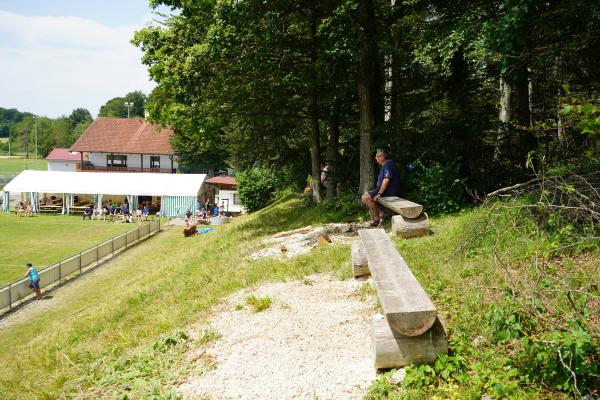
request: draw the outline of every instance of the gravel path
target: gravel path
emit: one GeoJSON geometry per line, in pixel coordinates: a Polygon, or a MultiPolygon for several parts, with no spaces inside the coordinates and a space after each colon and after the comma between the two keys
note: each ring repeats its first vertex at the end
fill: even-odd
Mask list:
{"type": "Polygon", "coordinates": [[[206,346],[193,350],[189,356],[195,360],[214,360],[214,367],[200,376],[190,376],[177,390],[186,399],[202,398],[219,399],[359,399],[364,397],[366,388],[375,377],[370,348],[370,322],[374,311],[372,300],[361,301],[354,292],[367,282],[355,281],[339,281],[329,275],[312,275],[303,281],[269,284],[254,290],[243,291],[233,296],[220,306],[210,323],[210,328],[205,325],[194,328],[193,336],[200,337],[208,328],[216,331],[222,337],[206,346]],[[261,312],[253,313],[244,300],[250,295],[272,298],[273,306],[261,312]]]}

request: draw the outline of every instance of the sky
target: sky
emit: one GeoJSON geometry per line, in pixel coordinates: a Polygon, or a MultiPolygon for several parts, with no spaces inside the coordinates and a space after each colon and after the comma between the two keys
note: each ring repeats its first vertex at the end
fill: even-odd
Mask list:
{"type": "MultiPolygon", "coordinates": [[[[114,97],[121,97],[131,91],[140,90],[148,95],[155,85],[150,81],[146,67],[141,62],[142,52],[130,43],[134,32],[159,17],[149,8],[147,0],[0,0],[0,107],[17,109],[52,118],[67,116],[76,108],[87,108],[95,118],[101,106],[114,97]]],[[[163,13],[169,9],[161,9],[163,13]]]]}

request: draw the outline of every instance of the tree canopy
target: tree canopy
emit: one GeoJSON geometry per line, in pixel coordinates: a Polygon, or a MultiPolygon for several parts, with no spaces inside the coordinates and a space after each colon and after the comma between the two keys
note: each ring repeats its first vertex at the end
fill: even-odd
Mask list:
{"type": "Polygon", "coordinates": [[[101,117],[106,117],[127,118],[128,116],[132,118],[136,117],[143,118],[145,113],[145,104],[149,98],[141,91],[135,91],[126,94],[124,97],[116,97],[109,100],[100,108],[98,116],[101,117]]]}
{"type": "MultiPolygon", "coordinates": [[[[285,0],[229,2],[216,1],[154,0],[152,6],[167,5],[178,11],[160,25],[148,26],[138,31],[132,41],[144,51],[143,61],[157,84],[147,105],[152,120],[175,127],[174,144],[184,164],[218,168],[224,164],[243,170],[260,164],[281,172],[284,184],[302,186],[310,175],[318,183],[318,164],[323,158],[329,162],[333,179],[345,189],[358,193],[373,185],[375,166],[372,152],[378,147],[387,147],[400,165],[420,165],[412,169],[402,167],[404,189],[418,201],[424,181],[438,178],[438,185],[460,181],[474,193],[485,192],[523,178],[527,174],[526,161],[531,154],[546,165],[559,165],[590,157],[597,162],[593,135],[581,128],[581,113],[564,114],[564,107],[575,104],[598,106],[600,89],[600,34],[600,4],[590,0],[544,2],[537,0],[458,1],[403,1],[349,0],[314,2],[285,0]]],[[[459,204],[464,192],[447,189],[458,194],[448,204],[459,204]]],[[[318,202],[323,196],[316,184],[312,189],[318,202]]],[[[328,198],[337,194],[332,184],[328,198]]]]}
{"type": "Polygon", "coordinates": [[[54,147],[70,147],[88,127],[92,121],[92,117],[89,111],[83,108],[76,108],[68,117],[64,116],[54,119],[25,112],[20,112],[15,109],[6,109],[0,108],[0,137],[8,137],[7,141],[0,144],[0,151],[7,154],[10,146],[11,154],[22,153],[29,157],[36,153],[36,135],[37,137],[37,151],[38,157],[45,157],[54,147]]]}

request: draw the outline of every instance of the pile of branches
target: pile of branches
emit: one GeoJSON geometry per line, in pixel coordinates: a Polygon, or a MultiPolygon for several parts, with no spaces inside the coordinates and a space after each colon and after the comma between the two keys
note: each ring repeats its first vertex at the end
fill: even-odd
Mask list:
{"type": "Polygon", "coordinates": [[[488,194],[484,200],[484,204],[499,198],[513,198],[526,196],[535,200],[528,204],[522,206],[536,210],[541,217],[547,216],[554,212],[558,213],[573,225],[590,227],[592,231],[597,231],[600,226],[600,171],[584,174],[569,173],[561,176],[546,176],[542,174],[538,175],[526,182],[502,188],[488,194]]]}

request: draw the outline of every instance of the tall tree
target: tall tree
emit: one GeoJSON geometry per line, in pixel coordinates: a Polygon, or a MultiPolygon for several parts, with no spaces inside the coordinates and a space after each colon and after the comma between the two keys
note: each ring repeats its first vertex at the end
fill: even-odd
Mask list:
{"type": "Polygon", "coordinates": [[[132,118],[136,117],[140,118],[144,118],[145,114],[145,105],[148,99],[144,93],[140,91],[135,91],[127,94],[123,97],[116,97],[106,102],[100,109],[98,116],[101,117],[106,117],[127,118],[128,116],[132,118]]]}

